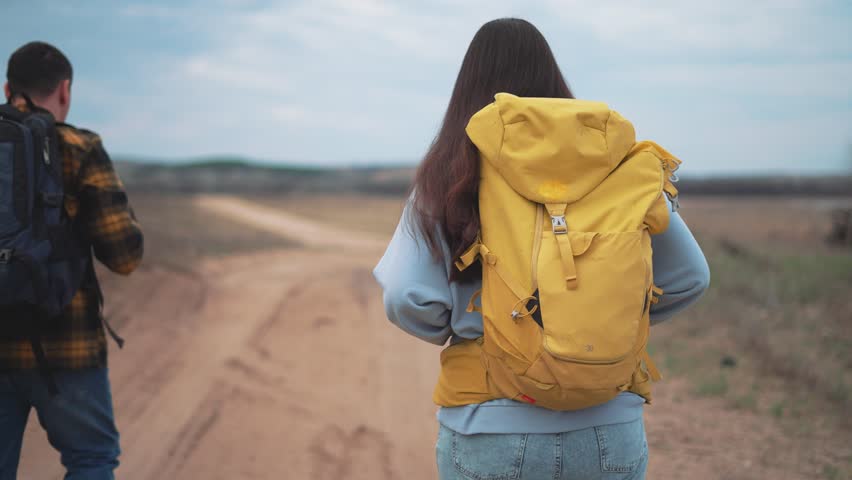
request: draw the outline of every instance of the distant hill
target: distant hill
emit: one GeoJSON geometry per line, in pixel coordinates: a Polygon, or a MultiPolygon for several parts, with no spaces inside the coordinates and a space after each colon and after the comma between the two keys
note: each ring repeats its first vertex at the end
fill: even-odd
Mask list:
{"type": "MultiPolygon", "coordinates": [[[[302,192],[349,192],[394,195],[401,195],[407,192],[416,167],[313,168],[301,166],[262,165],[238,158],[222,157],[191,162],[171,164],[116,160],[116,165],[125,183],[131,191],[187,193],[279,193],[302,192]]],[[[722,195],[789,195],[852,196],[852,176],[815,177],[778,176],[751,177],[685,178],[678,183],[679,190],[693,194],[722,195]]]]}
{"type": "Polygon", "coordinates": [[[131,191],[189,193],[271,193],[308,192],[357,192],[394,195],[406,193],[415,168],[348,168],[326,169],[297,166],[273,166],[257,164],[237,159],[222,160],[205,160],[197,162],[172,164],[131,161],[116,161],[116,166],[124,182],[131,191]]]}

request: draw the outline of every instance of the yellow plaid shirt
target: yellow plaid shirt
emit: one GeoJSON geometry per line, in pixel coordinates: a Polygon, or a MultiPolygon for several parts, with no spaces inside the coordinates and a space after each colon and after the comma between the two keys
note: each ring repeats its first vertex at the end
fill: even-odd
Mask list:
{"type": "MultiPolygon", "coordinates": [[[[65,209],[78,230],[86,233],[94,256],[111,270],[120,274],[129,274],[139,265],[143,252],[143,235],[131,209],[124,188],[97,134],[65,124],[58,124],[57,129],[63,163],[65,198],[65,209]]],[[[100,301],[100,290],[90,257],[89,273],[85,276],[79,289],[59,319],[54,320],[42,335],[42,342],[49,367],[60,369],[75,369],[107,366],[107,350],[100,301]]],[[[37,367],[31,344],[28,338],[0,338],[0,370],[32,369],[37,367]]]]}

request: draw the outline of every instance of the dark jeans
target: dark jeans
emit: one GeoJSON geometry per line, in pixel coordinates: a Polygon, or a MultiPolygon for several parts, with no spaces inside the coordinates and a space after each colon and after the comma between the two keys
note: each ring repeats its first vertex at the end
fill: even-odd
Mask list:
{"type": "Polygon", "coordinates": [[[65,480],[89,480],[114,479],[113,470],[118,466],[119,446],[119,436],[114,421],[111,394],[107,368],[62,371],[56,372],[55,377],[59,391],[58,395],[51,398],[43,377],[36,371],[0,372],[0,480],[15,480],[21,451],[23,435],[31,408],[35,409],[40,423],[47,433],[49,442],[61,455],[61,461],[67,471],[65,480]]]}

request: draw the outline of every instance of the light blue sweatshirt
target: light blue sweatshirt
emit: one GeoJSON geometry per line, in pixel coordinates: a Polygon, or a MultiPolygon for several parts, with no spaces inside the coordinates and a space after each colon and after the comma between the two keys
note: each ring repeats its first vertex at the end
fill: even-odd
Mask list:
{"type": "MultiPolygon", "coordinates": [[[[410,210],[407,206],[395,233],[383,257],[374,270],[374,276],[383,289],[383,300],[389,320],[408,333],[433,344],[443,345],[452,337],[475,339],[483,335],[482,317],[478,312],[467,313],[465,308],[472,294],[481,287],[480,282],[461,284],[448,281],[452,260],[445,244],[443,262],[435,262],[423,239],[411,225],[410,210]]],[[[571,431],[602,425],[628,422],[642,417],[644,399],[626,391],[607,403],[583,410],[560,412],[506,399],[465,406],[439,409],[437,417],[441,424],[461,434],[494,433],[555,433],[571,431]]],[[[680,216],[673,212],[666,232],[652,237],[654,283],[665,291],[657,303],[651,307],[651,325],[656,324],[671,317],[697,301],[709,285],[709,270],[705,257],[690,231],[680,216]]]]}

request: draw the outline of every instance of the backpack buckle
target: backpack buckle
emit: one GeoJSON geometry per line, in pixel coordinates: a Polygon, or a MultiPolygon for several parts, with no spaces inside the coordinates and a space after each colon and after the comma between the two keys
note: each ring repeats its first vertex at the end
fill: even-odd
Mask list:
{"type": "Polygon", "coordinates": [[[553,233],[557,235],[563,234],[567,234],[568,230],[566,220],[564,215],[551,215],[553,233]]]}
{"type": "Polygon", "coordinates": [[[0,251],[0,264],[7,264],[11,262],[14,253],[12,249],[3,249],[1,250],[0,251]]]}

